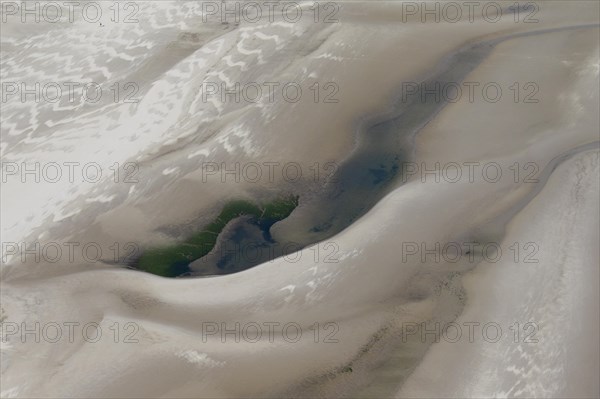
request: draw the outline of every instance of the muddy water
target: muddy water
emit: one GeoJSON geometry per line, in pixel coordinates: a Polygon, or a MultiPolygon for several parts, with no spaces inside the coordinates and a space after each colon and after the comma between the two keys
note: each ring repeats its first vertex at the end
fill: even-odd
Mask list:
{"type": "Polygon", "coordinates": [[[193,276],[227,274],[239,271],[290,253],[333,236],[349,226],[370,209],[397,184],[403,173],[403,162],[410,161],[415,134],[448,103],[445,99],[454,97],[452,90],[442,97],[425,93],[440,84],[452,87],[451,83],[460,83],[491,51],[492,46],[488,44],[478,44],[457,52],[443,61],[434,76],[418,84],[405,85],[389,114],[363,124],[358,128],[356,148],[331,176],[329,182],[321,192],[304,201],[301,194],[300,206],[303,217],[295,219],[277,230],[276,238],[266,235],[261,236],[256,232],[251,219],[237,224],[220,238],[219,250],[192,264],[193,276]]]}
{"type": "Polygon", "coordinates": [[[192,265],[190,276],[206,276],[235,273],[299,250],[320,241],[324,241],[342,231],[373,207],[376,203],[394,188],[401,184],[405,176],[404,163],[414,161],[413,152],[415,135],[448,104],[448,99],[456,98],[455,88],[488,56],[497,44],[511,39],[566,30],[596,27],[598,25],[582,25],[515,34],[467,45],[444,58],[422,82],[406,82],[398,89],[399,95],[387,114],[361,123],[357,128],[355,150],[344,160],[330,177],[328,184],[318,194],[308,197],[299,192],[300,204],[297,217],[291,218],[275,225],[275,235],[269,231],[260,236],[253,227],[254,221],[250,219],[240,223],[219,239],[220,252],[214,252],[192,265]],[[440,87],[449,89],[440,95],[440,87]]]}

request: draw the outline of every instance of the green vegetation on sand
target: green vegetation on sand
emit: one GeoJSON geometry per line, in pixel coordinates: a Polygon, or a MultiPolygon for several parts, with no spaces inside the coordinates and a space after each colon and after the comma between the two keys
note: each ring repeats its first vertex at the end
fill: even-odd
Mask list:
{"type": "Polygon", "coordinates": [[[298,196],[291,196],[277,199],[261,207],[246,200],[234,200],[226,203],[219,215],[201,231],[193,235],[181,243],[166,247],[149,249],[142,254],[133,265],[137,269],[165,277],[175,277],[191,271],[188,264],[208,254],[215,246],[219,235],[229,222],[241,216],[253,216],[262,230],[268,232],[273,224],[288,217],[298,205],[298,196]]]}

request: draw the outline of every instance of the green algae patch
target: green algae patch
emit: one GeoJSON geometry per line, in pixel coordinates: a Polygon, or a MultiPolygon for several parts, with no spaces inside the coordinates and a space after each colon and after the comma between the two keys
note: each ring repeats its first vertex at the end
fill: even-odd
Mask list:
{"type": "Polygon", "coordinates": [[[250,216],[254,219],[263,231],[267,233],[273,224],[288,217],[298,205],[299,196],[283,197],[261,206],[245,200],[234,200],[226,203],[218,216],[201,231],[196,233],[181,243],[170,246],[150,249],[144,252],[134,263],[134,268],[165,277],[175,277],[190,272],[189,263],[206,256],[215,246],[219,235],[229,222],[239,217],[250,216]]]}

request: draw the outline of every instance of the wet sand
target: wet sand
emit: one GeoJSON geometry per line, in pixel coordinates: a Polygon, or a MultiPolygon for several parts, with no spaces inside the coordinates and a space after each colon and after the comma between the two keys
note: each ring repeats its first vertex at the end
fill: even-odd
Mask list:
{"type": "MultiPolygon", "coordinates": [[[[62,186],[50,187],[30,205],[51,213],[48,222],[37,225],[36,215],[25,225],[32,229],[7,228],[8,238],[40,237],[57,241],[94,240],[101,243],[137,241],[145,245],[163,244],[213,217],[222,198],[270,196],[290,186],[284,181],[222,185],[218,179],[203,183],[199,161],[301,161],[303,165],[329,161],[359,165],[367,164],[353,152],[365,137],[400,123],[414,143],[406,154],[399,138],[389,133],[389,166],[400,158],[428,162],[496,161],[503,164],[537,162],[542,172],[538,184],[515,183],[509,175],[492,185],[481,179],[461,183],[381,180],[385,195],[373,193],[372,206],[347,205],[351,224],[332,223],[335,234],[300,251],[301,259],[293,263],[281,258],[233,275],[201,279],[167,279],[99,263],[15,264],[2,265],[2,315],[8,322],[97,322],[106,332],[114,322],[136,322],[138,344],[116,344],[110,339],[91,344],[78,335],[75,343],[23,343],[13,338],[2,346],[2,396],[117,397],[226,397],[503,396],[593,396],[597,391],[593,331],[573,343],[574,330],[560,330],[565,323],[593,325],[598,309],[584,305],[578,294],[599,292],[581,265],[597,265],[598,256],[568,237],[589,237],[599,218],[593,210],[598,188],[591,183],[598,174],[596,146],[598,130],[598,29],[559,29],[597,23],[597,3],[586,3],[577,9],[564,2],[544,3],[539,24],[521,25],[512,23],[398,24],[400,10],[391,2],[345,5],[340,26],[280,32],[276,26],[250,27],[250,33],[277,34],[287,52],[305,55],[295,61],[275,56],[276,39],[261,47],[272,77],[303,80],[313,71],[325,80],[336,77],[342,96],[339,104],[277,104],[261,108],[227,104],[215,121],[207,104],[199,106],[184,88],[211,72],[195,58],[172,75],[161,75],[171,90],[152,104],[156,89],[147,84],[145,112],[182,96],[189,100],[180,115],[171,109],[175,122],[161,123],[138,110],[140,137],[128,136],[132,125],[114,133],[140,147],[122,157],[139,160],[145,179],[132,187],[96,186],[97,191],[116,195],[111,202],[86,203],[91,193],[79,193],[61,206],[81,211],[61,221],[57,208],[42,202],[62,186]],[[402,82],[434,79],[459,48],[513,34],[543,30],[543,34],[517,36],[490,49],[482,61],[458,67],[448,79],[497,81],[508,87],[516,80],[538,82],[541,102],[528,107],[509,101],[495,103],[460,101],[443,107],[427,103],[411,124],[391,118],[402,82]],[[505,344],[508,358],[481,344],[426,344],[401,340],[402,323],[428,321],[486,321],[486,316],[504,324],[536,318],[549,327],[546,341],[533,349],[505,344]],[[417,258],[401,261],[401,243],[473,240],[540,241],[540,267],[527,269],[521,264],[425,263],[417,258]],[[278,322],[273,342],[222,341],[222,324],[278,322]],[[315,341],[315,322],[322,326],[334,321],[336,342],[315,341]],[[301,326],[303,335],[295,344],[286,341],[281,325],[292,322],[301,326]],[[328,241],[337,244],[336,263],[313,257],[328,241]],[[220,331],[202,340],[206,322],[217,323],[220,331]],[[535,368],[552,369],[552,385],[535,368]],[[517,358],[521,352],[532,358],[525,366],[517,358]],[[552,352],[555,346],[568,347],[568,355],[552,352]],[[440,374],[451,372],[454,378],[439,379],[440,374]],[[514,373],[521,366],[535,371],[514,373]],[[377,118],[383,123],[366,129],[377,118]]],[[[247,55],[244,75],[220,60],[245,37],[234,32],[221,35],[222,44],[199,43],[194,56],[212,44],[211,68],[230,73],[230,80],[248,74],[258,80],[266,67],[247,55]]],[[[272,230],[274,235],[297,231],[292,226],[305,224],[309,231],[319,217],[300,208],[272,230]]],[[[59,156],[79,125],[67,125],[47,157],[59,156]]],[[[5,148],[14,161],[37,152],[36,143],[5,148]]],[[[13,205],[30,187],[11,185],[1,193],[13,205]]],[[[302,181],[307,191],[320,192],[322,182],[302,181]]],[[[78,124],[95,123],[94,114],[85,114],[78,124]]],[[[353,168],[348,168],[346,181],[352,185],[353,168]]],[[[384,166],[376,181],[393,168],[384,166]]],[[[331,213],[339,211],[325,203],[331,213]]]]}

